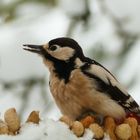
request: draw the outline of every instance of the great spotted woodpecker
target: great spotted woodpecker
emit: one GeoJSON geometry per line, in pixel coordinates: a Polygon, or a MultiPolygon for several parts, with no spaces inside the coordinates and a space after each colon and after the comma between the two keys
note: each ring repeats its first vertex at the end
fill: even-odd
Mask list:
{"type": "Polygon", "coordinates": [[[103,116],[111,116],[116,119],[120,119],[125,117],[127,112],[132,112],[136,114],[140,114],[140,107],[135,101],[128,93],[125,89],[109,71],[103,66],[94,60],[84,56],[82,49],[76,41],[70,38],[63,37],[54,39],[43,45],[35,45],[25,44],[24,47],[25,50],[39,54],[42,57],[45,64],[48,68],[50,73],[50,89],[53,96],[57,105],[63,114],[68,116],[74,120],[78,118],[86,112],[93,112],[99,114],[103,116]]]}

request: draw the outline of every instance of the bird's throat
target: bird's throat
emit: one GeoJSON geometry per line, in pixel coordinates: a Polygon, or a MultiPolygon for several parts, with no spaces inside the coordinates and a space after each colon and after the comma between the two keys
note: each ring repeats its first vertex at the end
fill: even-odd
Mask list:
{"type": "Polygon", "coordinates": [[[59,61],[55,63],[54,64],[54,71],[57,75],[59,79],[64,79],[64,80],[66,84],[69,80],[70,75],[72,71],[73,70],[75,65],[74,62],[70,61],[71,62],[59,61]]]}

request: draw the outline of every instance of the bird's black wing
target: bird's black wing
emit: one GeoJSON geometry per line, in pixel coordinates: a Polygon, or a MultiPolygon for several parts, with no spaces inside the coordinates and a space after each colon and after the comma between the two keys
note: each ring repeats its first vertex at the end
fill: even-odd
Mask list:
{"type": "Polygon", "coordinates": [[[94,80],[94,84],[96,81],[96,90],[97,90],[106,94],[112,99],[119,103],[122,107],[131,112],[134,112],[140,114],[140,108],[138,104],[136,102],[128,93],[125,89],[116,79],[107,69],[97,62],[88,58],[87,57],[87,61],[81,68],[82,72],[90,78],[92,79],[90,80],[94,80]]]}

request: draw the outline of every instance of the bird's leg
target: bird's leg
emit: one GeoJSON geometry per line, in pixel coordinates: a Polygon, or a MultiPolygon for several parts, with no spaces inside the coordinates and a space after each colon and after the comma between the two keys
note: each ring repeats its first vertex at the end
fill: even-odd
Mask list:
{"type": "Polygon", "coordinates": [[[92,111],[87,111],[83,113],[76,119],[82,122],[83,124],[84,125],[86,126],[84,127],[89,127],[89,125],[95,122],[101,125],[103,124],[103,116],[100,115],[92,111]]]}
{"type": "Polygon", "coordinates": [[[83,113],[77,118],[77,120],[81,120],[88,116],[92,116],[93,117],[97,114],[95,112],[91,111],[87,111],[83,113]]]}

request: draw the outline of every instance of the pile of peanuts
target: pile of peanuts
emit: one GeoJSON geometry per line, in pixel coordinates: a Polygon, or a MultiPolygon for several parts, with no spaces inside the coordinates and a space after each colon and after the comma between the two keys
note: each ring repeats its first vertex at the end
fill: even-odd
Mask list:
{"type": "MultiPolygon", "coordinates": [[[[82,137],[85,131],[85,129],[89,129],[94,133],[93,138],[96,139],[103,139],[105,135],[105,133],[108,134],[111,140],[138,140],[140,137],[140,126],[137,121],[134,117],[130,117],[126,118],[122,124],[117,125],[112,117],[106,117],[104,118],[104,122],[102,126],[99,125],[96,120],[96,117],[92,116],[88,116],[83,119],[79,121],[73,121],[69,118],[66,116],[62,116],[60,119],[61,122],[63,122],[68,125],[69,129],[78,137],[82,137]]],[[[20,128],[22,127],[19,115],[17,113],[15,108],[11,108],[7,110],[4,115],[4,120],[0,119],[0,135],[6,134],[9,135],[15,135],[19,134],[20,128]]],[[[37,111],[32,111],[28,117],[26,121],[26,123],[30,123],[39,124],[40,119],[39,116],[39,112],[37,111]]]]}
{"type": "Polygon", "coordinates": [[[106,117],[104,118],[104,122],[102,126],[99,125],[96,121],[94,117],[88,116],[80,121],[72,121],[66,116],[64,116],[60,118],[60,122],[61,121],[65,123],[66,123],[76,136],[79,137],[83,136],[84,132],[86,128],[90,129],[94,134],[94,139],[103,139],[105,135],[105,133],[108,134],[111,140],[139,140],[140,136],[140,126],[135,118],[131,117],[126,118],[122,124],[117,125],[112,117],[106,117]]]}
{"type": "MultiPolygon", "coordinates": [[[[18,134],[21,127],[21,124],[19,115],[17,113],[15,108],[11,108],[7,110],[4,115],[4,120],[0,119],[0,135],[5,134],[12,135],[16,135],[18,134]]],[[[32,111],[27,119],[26,123],[32,122],[33,123],[38,124],[40,120],[39,116],[39,112],[37,111],[32,111]]]]}

